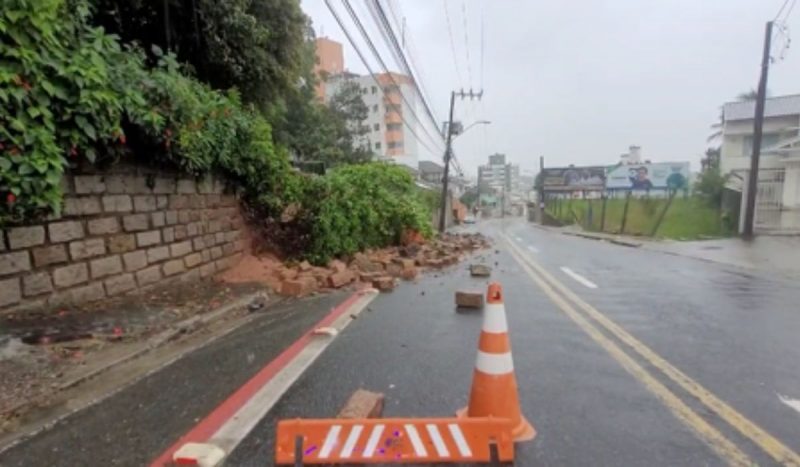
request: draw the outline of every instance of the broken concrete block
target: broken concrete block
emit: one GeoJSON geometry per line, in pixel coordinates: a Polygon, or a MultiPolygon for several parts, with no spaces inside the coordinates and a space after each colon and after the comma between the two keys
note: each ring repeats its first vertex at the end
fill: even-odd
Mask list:
{"type": "Polygon", "coordinates": [[[352,419],[375,418],[379,418],[382,414],[384,403],[384,395],[381,393],[377,393],[361,389],[359,389],[353,393],[344,406],[338,413],[337,418],[352,419]]]}
{"type": "Polygon", "coordinates": [[[416,278],[418,274],[418,268],[414,267],[410,269],[405,269],[401,272],[400,277],[405,280],[412,280],[416,278]]]}
{"type": "Polygon", "coordinates": [[[491,272],[491,268],[489,266],[482,264],[471,264],[470,267],[470,272],[471,276],[478,277],[486,277],[490,276],[491,272]]]}
{"type": "Polygon", "coordinates": [[[484,303],[484,297],[482,292],[478,291],[457,291],[455,294],[455,302],[458,307],[475,308],[482,308],[484,303]]]}
{"type": "Polygon", "coordinates": [[[401,274],[403,270],[403,266],[402,265],[395,262],[390,262],[386,264],[386,273],[394,277],[400,277],[401,274]]]}
{"type": "Polygon", "coordinates": [[[312,269],[312,268],[311,264],[307,261],[303,260],[299,265],[300,272],[301,271],[308,271],[312,269]]]}
{"type": "Polygon", "coordinates": [[[390,276],[379,276],[374,279],[372,283],[373,287],[381,291],[387,291],[392,290],[395,286],[395,279],[390,276]]]}
{"type": "Polygon", "coordinates": [[[302,276],[295,279],[289,280],[284,280],[281,285],[280,293],[283,295],[299,297],[300,296],[304,296],[316,290],[317,286],[317,280],[312,276],[302,276]]]}
{"type": "Polygon", "coordinates": [[[329,263],[328,267],[335,272],[341,272],[346,270],[347,269],[347,265],[343,262],[339,260],[333,260],[329,263]]]}
{"type": "Polygon", "coordinates": [[[282,280],[290,280],[294,279],[298,277],[298,271],[295,269],[285,269],[280,272],[280,276],[282,280]]]}
{"type": "Polygon", "coordinates": [[[346,269],[340,272],[337,272],[327,277],[327,281],[328,285],[333,288],[338,288],[350,283],[355,279],[355,275],[350,271],[346,269]]]}

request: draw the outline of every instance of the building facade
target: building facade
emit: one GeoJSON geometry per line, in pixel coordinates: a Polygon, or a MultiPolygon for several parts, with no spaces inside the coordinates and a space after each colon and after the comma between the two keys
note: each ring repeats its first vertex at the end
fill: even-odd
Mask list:
{"type": "MultiPolygon", "coordinates": [[[[767,99],[765,105],[762,142],[760,151],[756,219],[756,227],[765,230],[800,231],[800,95],[786,95],[767,99]]],[[[728,188],[742,192],[745,196],[753,148],[753,132],[755,109],[755,101],[725,103],[723,107],[722,143],[720,150],[720,172],[729,176],[728,188]]]]}
{"type": "Polygon", "coordinates": [[[325,89],[327,80],[329,76],[337,75],[343,73],[344,69],[343,47],[341,43],[327,38],[318,38],[315,40],[316,60],[314,67],[314,72],[317,77],[317,81],[315,90],[317,97],[322,101],[325,97],[326,93],[325,89]]]}
{"type": "Polygon", "coordinates": [[[478,171],[478,186],[481,191],[490,190],[499,193],[503,192],[516,193],[520,190],[519,180],[520,174],[519,166],[514,164],[506,163],[506,156],[502,154],[489,155],[488,164],[479,166],[478,171]]]}

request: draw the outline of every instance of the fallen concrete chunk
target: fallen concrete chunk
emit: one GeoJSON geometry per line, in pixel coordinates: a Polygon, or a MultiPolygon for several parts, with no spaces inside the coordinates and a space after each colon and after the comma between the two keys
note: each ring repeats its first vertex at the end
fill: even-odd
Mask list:
{"type": "Polygon", "coordinates": [[[380,276],[376,278],[372,281],[373,287],[381,291],[388,291],[392,290],[395,286],[395,279],[390,276],[380,276]]]}
{"type": "Polygon", "coordinates": [[[382,274],[377,272],[361,272],[359,275],[359,280],[363,282],[370,283],[370,284],[377,278],[382,276],[382,274]]]}
{"type": "Polygon", "coordinates": [[[299,297],[300,296],[304,296],[316,290],[317,286],[317,280],[312,276],[302,276],[295,279],[282,281],[280,293],[283,295],[299,297]]]}
{"type": "Polygon", "coordinates": [[[333,288],[338,288],[343,286],[352,282],[355,278],[354,274],[350,271],[345,269],[344,271],[334,273],[327,278],[328,285],[333,288]]]}
{"type": "Polygon", "coordinates": [[[471,276],[478,277],[486,277],[490,276],[491,272],[491,268],[489,266],[482,264],[471,264],[470,267],[470,272],[471,276]]]}
{"type": "Polygon", "coordinates": [[[386,264],[386,273],[394,277],[400,277],[404,269],[402,265],[398,263],[394,262],[390,262],[386,264]]]}
{"type": "Polygon", "coordinates": [[[400,277],[405,280],[412,280],[416,278],[418,274],[418,269],[415,267],[409,269],[405,269],[401,272],[400,277]]]}
{"type": "Polygon", "coordinates": [[[484,303],[484,297],[482,291],[457,291],[455,294],[455,302],[458,307],[473,308],[482,308],[484,303]]]}
{"type": "Polygon", "coordinates": [[[384,403],[384,394],[372,392],[362,389],[358,389],[353,393],[344,406],[338,413],[337,418],[352,419],[375,418],[379,418],[382,414],[384,403]]]}

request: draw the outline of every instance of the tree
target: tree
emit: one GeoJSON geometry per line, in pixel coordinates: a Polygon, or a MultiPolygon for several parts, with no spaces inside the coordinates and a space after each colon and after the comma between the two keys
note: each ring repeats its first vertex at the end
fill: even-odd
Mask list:
{"type": "Polygon", "coordinates": [[[718,166],[703,171],[695,184],[695,192],[709,203],[712,207],[720,207],[721,205],[723,192],[728,176],[722,175],[718,166]]]}
{"type": "MultiPolygon", "coordinates": [[[[724,126],[724,116],[723,109],[720,107],[718,121],[710,126],[713,131],[707,138],[707,142],[711,143],[718,140],[722,135],[722,130],[724,126]]],[[[757,97],[757,90],[753,89],[746,92],[739,93],[736,97],[736,102],[744,102],[755,101],[757,97]]],[[[770,95],[768,91],[766,95],[770,95]]]]}

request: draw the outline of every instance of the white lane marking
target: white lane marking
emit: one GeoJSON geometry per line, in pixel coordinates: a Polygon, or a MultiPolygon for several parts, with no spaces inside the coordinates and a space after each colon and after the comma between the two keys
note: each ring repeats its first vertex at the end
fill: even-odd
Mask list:
{"type": "Polygon", "coordinates": [[[598,288],[598,286],[589,280],[582,276],[576,273],[567,267],[561,267],[560,269],[566,274],[576,281],[585,286],[589,288],[594,289],[598,288]]]}
{"type": "Polygon", "coordinates": [[[340,431],[341,431],[342,425],[333,425],[329,431],[321,449],[319,454],[319,458],[324,459],[328,457],[336,444],[337,444],[340,431]]]}
{"type": "Polygon", "coordinates": [[[436,425],[432,424],[426,424],[426,428],[433,442],[436,449],[438,455],[442,457],[449,457],[450,455],[449,451],[446,446],[442,437],[436,425]]]}
{"type": "Polygon", "coordinates": [[[448,424],[448,428],[458,448],[461,455],[465,457],[471,457],[472,453],[470,448],[466,441],[462,432],[460,428],[457,424],[452,423],[448,424]]]}
{"type": "Polygon", "coordinates": [[[384,431],[385,425],[379,424],[374,427],[369,438],[366,446],[363,453],[363,457],[367,458],[371,458],[377,446],[383,431],[384,431]]]}
{"type": "Polygon", "coordinates": [[[351,430],[349,435],[340,454],[342,458],[349,458],[351,455],[356,443],[358,440],[363,429],[363,425],[354,425],[351,430]]]}
{"type": "Polygon", "coordinates": [[[491,375],[501,375],[511,373],[513,370],[513,360],[510,352],[499,354],[487,353],[479,350],[477,356],[475,369],[483,373],[491,375]]]}
{"type": "Polygon", "coordinates": [[[786,405],[793,409],[799,413],[800,413],[800,400],[796,399],[793,399],[783,395],[779,394],[778,393],[779,400],[786,405]]]}
{"type": "Polygon", "coordinates": [[[413,447],[417,456],[422,457],[427,456],[427,451],[424,446],[418,433],[414,425],[409,424],[405,424],[404,427],[409,436],[413,447]]]}
{"type": "Polygon", "coordinates": [[[534,253],[539,253],[539,249],[531,245],[527,245],[528,250],[529,250],[534,253]]]}
{"type": "MultiPolygon", "coordinates": [[[[260,389],[228,420],[212,435],[207,442],[218,446],[227,453],[231,453],[265,416],[289,388],[322,353],[336,337],[317,336],[268,382],[260,389]]],[[[360,314],[377,295],[377,290],[368,290],[345,312],[332,323],[331,327],[341,331],[353,320],[351,316],[360,314]]]]}

